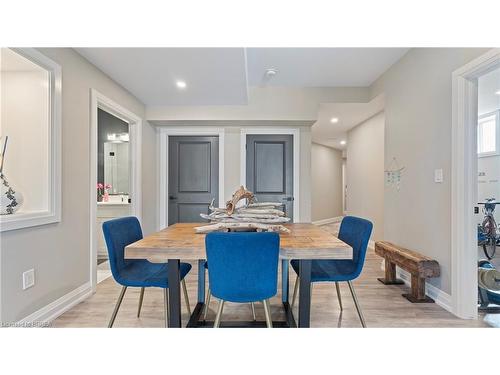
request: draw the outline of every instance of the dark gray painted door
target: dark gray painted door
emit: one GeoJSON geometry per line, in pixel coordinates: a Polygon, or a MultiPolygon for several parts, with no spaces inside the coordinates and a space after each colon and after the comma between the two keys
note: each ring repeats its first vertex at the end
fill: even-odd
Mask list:
{"type": "Polygon", "coordinates": [[[247,188],[255,194],[259,202],[281,202],[285,203],[285,214],[293,220],[293,135],[247,135],[246,170],[246,176],[247,188]]]}
{"type": "Polygon", "coordinates": [[[213,198],[218,205],[218,185],[219,173],[218,136],[180,136],[178,137],[169,137],[169,162],[168,183],[169,187],[168,206],[168,224],[171,225],[180,222],[198,222],[203,221],[199,213],[209,213],[208,206],[213,198]]]}

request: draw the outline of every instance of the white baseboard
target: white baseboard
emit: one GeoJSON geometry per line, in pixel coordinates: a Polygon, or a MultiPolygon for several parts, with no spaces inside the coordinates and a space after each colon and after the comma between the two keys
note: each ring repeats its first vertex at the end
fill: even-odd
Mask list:
{"type": "Polygon", "coordinates": [[[33,313],[16,323],[20,325],[33,322],[42,323],[48,323],[54,320],[68,310],[88,297],[92,294],[92,290],[90,282],[87,282],[79,287],[33,313]]]}
{"type": "Polygon", "coordinates": [[[336,217],[313,221],[312,224],[317,225],[324,225],[334,223],[341,222],[343,218],[343,216],[338,216],[340,217],[336,217]]]}
{"type": "MultiPolygon", "coordinates": [[[[427,282],[426,282],[425,286],[426,290],[426,295],[435,300],[435,303],[444,309],[452,313],[452,300],[450,295],[442,291],[442,290],[427,282]]],[[[406,271],[396,266],[396,273],[397,277],[404,281],[406,286],[410,287],[411,283],[411,278],[410,274],[406,271]]],[[[381,270],[385,271],[385,263],[382,258],[381,266],[381,270]]]]}

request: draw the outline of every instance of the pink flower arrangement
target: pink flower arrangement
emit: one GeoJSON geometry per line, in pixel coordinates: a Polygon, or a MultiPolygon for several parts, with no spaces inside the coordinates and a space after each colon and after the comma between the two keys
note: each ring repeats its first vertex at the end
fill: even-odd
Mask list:
{"type": "Polygon", "coordinates": [[[98,202],[102,202],[104,196],[104,201],[107,201],[108,199],[109,194],[108,190],[112,188],[112,185],[110,184],[104,184],[99,182],[96,186],[97,190],[97,200],[98,202]]]}

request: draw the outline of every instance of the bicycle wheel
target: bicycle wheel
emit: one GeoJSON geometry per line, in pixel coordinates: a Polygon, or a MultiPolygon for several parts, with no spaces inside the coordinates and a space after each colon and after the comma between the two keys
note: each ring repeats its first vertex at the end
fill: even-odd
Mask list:
{"type": "Polygon", "coordinates": [[[487,244],[483,244],[482,247],[483,247],[483,251],[488,260],[491,260],[495,255],[496,249],[496,245],[495,241],[489,241],[487,244]]]}

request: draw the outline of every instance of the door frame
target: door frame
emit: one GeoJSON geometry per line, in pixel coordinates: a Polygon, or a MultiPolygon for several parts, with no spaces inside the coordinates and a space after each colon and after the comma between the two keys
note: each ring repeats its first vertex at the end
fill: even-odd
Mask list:
{"type": "Polygon", "coordinates": [[[477,245],[476,220],[473,210],[477,203],[477,179],[470,176],[477,176],[477,142],[478,100],[478,77],[500,67],[500,49],[492,49],[452,73],[452,163],[451,198],[451,257],[452,265],[451,282],[452,312],[460,318],[469,319],[477,319],[478,315],[477,306],[477,252],[469,249],[476,249],[477,245]]]}
{"type": "Polygon", "coordinates": [[[219,206],[223,207],[225,202],[224,193],[224,157],[225,133],[223,128],[205,127],[192,128],[180,127],[158,127],[159,136],[157,146],[157,156],[159,161],[157,175],[159,176],[158,181],[158,194],[157,201],[159,202],[158,223],[158,231],[168,226],[168,179],[169,169],[168,150],[169,136],[219,136],[219,179],[218,186],[219,206]]]}
{"type": "Polygon", "coordinates": [[[257,128],[241,128],[240,133],[240,181],[241,185],[246,186],[246,155],[247,135],[292,135],[293,141],[293,194],[294,198],[293,205],[293,223],[300,223],[300,166],[300,129],[296,128],[283,128],[259,127],[257,128]]]}
{"type": "Polygon", "coordinates": [[[142,149],[142,124],[143,120],[138,116],[104,95],[95,89],[90,89],[90,177],[89,181],[90,203],[90,281],[93,293],[96,291],[97,281],[97,242],[98,230],[96,226],[97,218],[97,201],[95,200],[96,194],[98,159],[97,155],[98,141],[98,109],[101,109],[121,119],[129,124],[130,161],[131,165],[130,176],[130,195],[132,198],[130,209],[130,214],[137,217],[141,222],[142,214],[142,184],[141,171],[142,149]]]}

